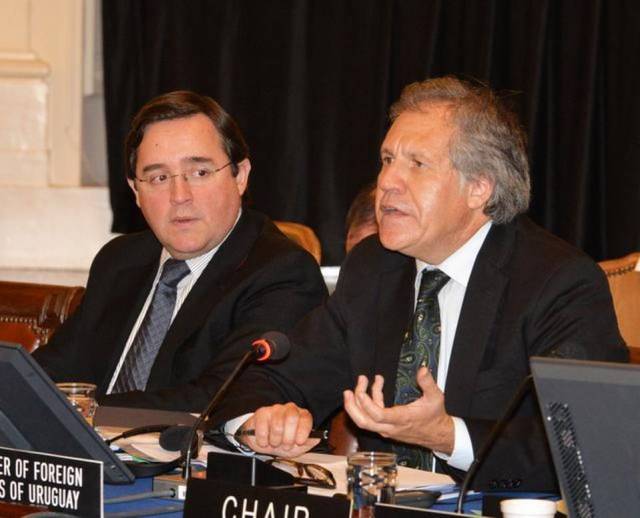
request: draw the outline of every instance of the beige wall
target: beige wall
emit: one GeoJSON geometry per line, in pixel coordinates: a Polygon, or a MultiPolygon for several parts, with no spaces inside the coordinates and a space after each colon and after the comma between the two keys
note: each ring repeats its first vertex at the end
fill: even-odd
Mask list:
{"type": "Polygon", "coordinates": [[[41,268],[86,269],[95,253],[109,238],[110,215],[106,188],[82,187],[83,144],[82,140],[83,92],[94,94],[96,90],[86,83],[92,79],[93,56],[83,51],[87,46],[92,53],[92,16],[97,12],[95,0],[1,0],[0,5],[0,268],[41,268]]]}

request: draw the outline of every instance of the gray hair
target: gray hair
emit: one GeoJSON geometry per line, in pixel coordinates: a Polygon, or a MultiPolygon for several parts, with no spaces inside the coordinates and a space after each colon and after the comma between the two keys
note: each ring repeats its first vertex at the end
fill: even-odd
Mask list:
{"type": "Polygon", "coordinates": [[[406,111],[423,111],[426,106],[436,104],[450,105],[452,120],[456,128],[450,142],[449,157],[452,165],[461,175],[464,181],[471,181],[484,176],[493,183],[493,192],[483,211],[497,224],[506,223],[528,209],[530,198],[530,185],[529,166],[526,151],[526,136],[514,113],[507,109],[488,87],[473,84],[450,76],[413,83],[405,87],[398,101],[393,104],[390,110],[390,117],[392,121],[406,111]]]}

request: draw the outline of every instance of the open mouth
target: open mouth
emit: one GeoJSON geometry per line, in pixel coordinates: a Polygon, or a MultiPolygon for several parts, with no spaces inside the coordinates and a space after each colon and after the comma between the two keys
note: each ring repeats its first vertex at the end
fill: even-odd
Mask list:
{"type": "Polygon", "coordinates": [[[171,219],[171,223],[177,225],[183,225],[191,223],[196,221],[196,218],[190,217],[177,217],[171,219]]]}
{"type": "Polygon", "coordinates": [[[404,212],[397,208],[392,206],[382,206],[380,210],[382,216],[399,216],[406,215],[404,212]]]}

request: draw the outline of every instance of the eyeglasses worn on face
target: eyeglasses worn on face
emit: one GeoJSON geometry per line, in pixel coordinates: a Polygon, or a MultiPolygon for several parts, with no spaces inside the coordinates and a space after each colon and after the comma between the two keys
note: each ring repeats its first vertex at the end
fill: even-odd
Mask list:
{"type": "Polygon", "coordinates": [[[286,466],[293,467],[296,471],[298,476],[295,478],[295,482],[304,485],[330,489],[336,489],[336,482],[332,473],[326,468],[317,464],[310,464],[298,462],[291,459],[277,457],[264,461],[268,464],[281,464],[286,466]]]}
{"type": "Polygon", "coordinates": [[[145,178],[140,178],[136,176],[135,180],[140,183],[143,188],[155,191],[167,189],[171,183],[171,179],[181,176],[191,186],[196,187],[200,185],[204,185],[212,179],[214,174],[233,164],[231,161],[220,167],[212,169],[205,167],[199,167],[192,171],[186,173],[170,174],[162,172],[155,172],[150,174],[145,178]]]}

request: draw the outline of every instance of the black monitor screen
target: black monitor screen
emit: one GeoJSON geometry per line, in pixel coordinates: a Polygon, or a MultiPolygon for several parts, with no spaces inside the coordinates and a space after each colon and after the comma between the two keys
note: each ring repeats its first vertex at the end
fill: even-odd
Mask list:
{"type": "Polygon", "coordinates": [[[109,484],[124,484],[133,482],[134,478],[130,471],[117,457],[85,420],[82,416],[68,401],[38,364],[19,346],[0,342],[0,378],[2,385],[0,392],[0,446],[102,461],[104,466],[104,479],[109,484]]]}
{"type": "Polygon", "coordinates": [[[569,508],[571,517],[610,517],[623,518],[640,516],[640,418],[638,411],[640,400],[640,366],[634,365],[542,358],[531,358],[531,367],[547,434],[563,496],[569,508]]]}

